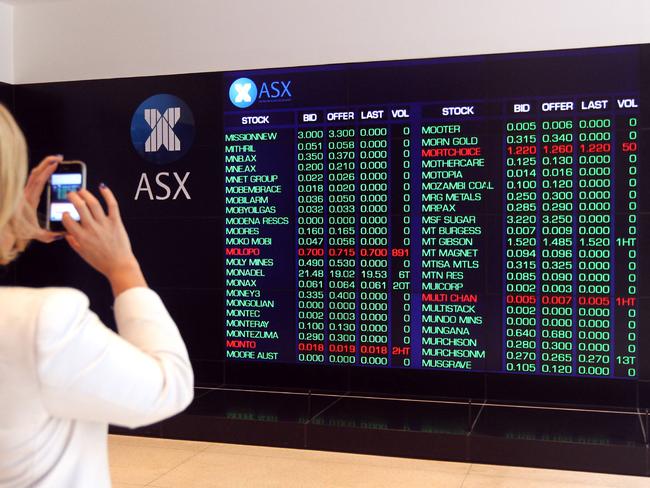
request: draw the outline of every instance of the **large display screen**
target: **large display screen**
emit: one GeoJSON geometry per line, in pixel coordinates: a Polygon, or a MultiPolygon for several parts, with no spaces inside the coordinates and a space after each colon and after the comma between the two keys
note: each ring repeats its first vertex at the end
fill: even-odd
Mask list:
{"type": "Polygon", "coordinates": [[[639,46],[238,72],[225,74],[223,127],[225,183],[225,342],[227,359],[293,363],[620,378],[637,378],[642,321],[638,304],[643,294],[638,270],[641,223],[643,156],[640,150],[643,57],[639,46]]]}

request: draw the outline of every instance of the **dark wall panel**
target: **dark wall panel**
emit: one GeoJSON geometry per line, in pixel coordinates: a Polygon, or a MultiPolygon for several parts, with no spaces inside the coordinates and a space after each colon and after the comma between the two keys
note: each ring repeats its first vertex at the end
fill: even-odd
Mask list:
{"type": "MultiPolygon", "coordinates": [[[[0,103],[13,111],[13,101],[14,87],[9,84],[0,82],[0,103]]],[[[7,267],[0,266],[0,286],[13,285],[14,283],[14,270],[13,266],[7,267]]]]}
{"type": "MultiPolygon", "coordinates": [[[[16,86],[16,115],[26,134],[33,165],[46,155],[61,153],[68,160],[79,159],[86,162],[88,170],[88,188],[95,193],[100,182],[106,183],[116,194],[133,247],[151,287],[162,295],[187,341],[191,358],[213,359],[221,357],[222,330],[218,314],[223,250],[221,246],[222,220],[218,218],[221,201],[219,188],[223,186],[220,170],[220,109],[217,94],[220,84],[220,73],[175,76],[30,85],[16,86]],[[136,152],[131,141],[130,123],[138,106],[149,97],[162,93],[172,94],[182,99],[191,108],[196,124],[196,133],[190,151],[178,162],[160,166],[146,161],[136,152]],[[151,194],[145,190],[137,192],[139,186],[144,188],[143,178],[149,183],[151,194]],[[184,181],[185,191],[178,191],[178,180],[184,181]],[[157,180],[169,187],[169,192],[157,180]]],[[[88,266],[63,241],[47,246],[35,243],[15,267],[18,284],[30,286],[73,286],[89,294],[92,307],[106,323],[113,325],[111,292],[106,280],[88,266]]]]}
{"type": "Polygon", "coordinates": [[[9,109],[13,109],[13,91],[14,89],[12,85],[0,82],[0,103],[8,107],[9,109]]]}

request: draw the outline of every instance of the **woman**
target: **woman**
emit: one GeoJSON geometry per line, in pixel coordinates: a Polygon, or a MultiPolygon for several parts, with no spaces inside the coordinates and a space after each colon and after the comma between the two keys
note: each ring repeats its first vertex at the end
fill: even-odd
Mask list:
{"type": "MultiPolygon", "coordinates": [[[[114,309],[119,335],[106,328],[88,307],[88,298],[74,289],[0,287],[0,487],[109,487],[110,483],[107,455],[107,427],[109,423],[133,428],[158,421],[181,411],[191,402],[193,395],[193,376],[186,349],[176,326],[156,293],[148,289],[121,220],[117,203],[110,189],[101,184],[100,193],[108,208],[107,214],[97,199],[86,189],[68,195],[81,217],[78,223],[65,214],[63,221],[66,241],[85,261],[109,280],[115,298],[114,309]]],[[[36,208],[45,185],[62,158],[56,156],[45,158],[27,177],[27,152],[24,137],[10,113],[0,105],[0,263],[7,264],[34,238],[47,243],[61,237],[38,227],[36,208]]]]}

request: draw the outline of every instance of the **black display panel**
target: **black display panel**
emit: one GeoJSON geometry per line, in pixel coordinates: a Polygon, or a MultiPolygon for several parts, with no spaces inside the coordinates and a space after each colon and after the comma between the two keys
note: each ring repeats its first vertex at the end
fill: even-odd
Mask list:
{"type": "Polygon", "coordinates": [[[227,360],[634,379],[639,377],[644,328],[643,238],[647,211],[644,194],[644,90],[650,59],[642,46],[268,70],[224,74],[223,113],[225,233],[224,237],[225,353],[227,360]]]}
{"type": "Polygon", "coordinates": [[[13,107],[13,89],[11,85],[1,82],[0,83],[0,104],[4,105],[11,110],[13,107]]]}

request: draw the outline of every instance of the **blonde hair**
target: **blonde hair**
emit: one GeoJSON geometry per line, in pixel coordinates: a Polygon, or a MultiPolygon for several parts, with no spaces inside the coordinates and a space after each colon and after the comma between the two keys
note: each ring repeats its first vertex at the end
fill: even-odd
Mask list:
{"type": "Polygon", "coordinates": [[[0,241],[11,237],[14,242],[11,250],[5,253],[0,245],[0,264],[6,264],[14,259],[26,246],[28,241],[21,237],[17,227],[21,226],[20,222],[16,222],[19,209],[23,202],[23,191],[27,176],[27,148],[24,136],[12,115],[4,106],[0,104],[0,241]]]}

